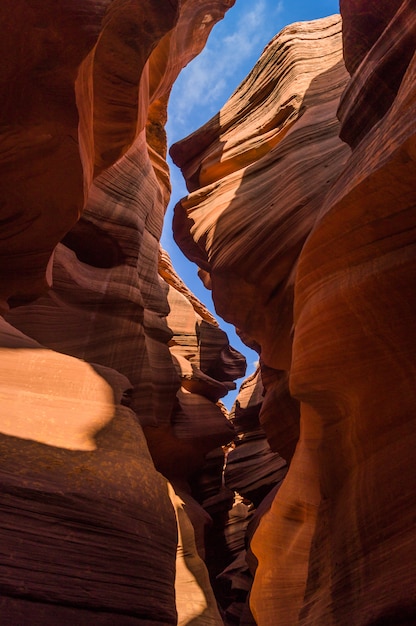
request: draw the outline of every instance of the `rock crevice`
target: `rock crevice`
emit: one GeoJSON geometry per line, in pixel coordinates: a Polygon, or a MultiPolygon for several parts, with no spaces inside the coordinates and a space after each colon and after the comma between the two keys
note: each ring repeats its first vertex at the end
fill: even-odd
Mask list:
{"type": "Polygon", "coordinates": [[[414,463],[415,347],[415,39],[416,26],[413,0],[341,0],[341,16],[289,25],[270,42],[252,71],[217,115],[170,150],[183,172],[190,193],[175,206],[174,237],[212,292],[216,309],[259,354],[259,368],[243,385],[230,414],[220,401],[245,372],[245,358],[232,347],[217,321],[184,285],[159,243],[170,192],[165,126],[170,89],[181,69],[201,51],[213,26],[235,2],[231,0],[72,0],[3,0],[0,10],[3,26],[1,80],[3,87],[1,139],[0,336],[0,622],[9,625],[41,624],[163,625],[362,626],[415,623],[414,463]]]}

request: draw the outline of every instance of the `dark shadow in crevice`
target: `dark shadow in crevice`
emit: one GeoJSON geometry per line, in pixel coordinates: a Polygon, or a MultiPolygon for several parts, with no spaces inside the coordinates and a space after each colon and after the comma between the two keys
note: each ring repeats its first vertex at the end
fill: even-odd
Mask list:
{"type": "Polygon", "coordinates": [[[124,262],[125,257],[119,244],[116,240],[103,230],[82,216],[75,225],[65,236],[62,240],[63,244],[74,252],[80,261],[96,268],[111,268],[120,265],[124,262]]]}

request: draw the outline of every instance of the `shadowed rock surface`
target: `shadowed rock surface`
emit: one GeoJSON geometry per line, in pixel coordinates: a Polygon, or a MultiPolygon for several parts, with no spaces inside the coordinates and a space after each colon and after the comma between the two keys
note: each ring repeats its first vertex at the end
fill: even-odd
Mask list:
{"type": "Polygon", "coordinates": [[[415,294],[415,222],[416,16],[412,0],[343,0],[340,16],[288,26],[271,41],[251,73],[212,121],[171,148],[173,157],[183,170],[190,194],[175,207],[175,237],[212,292],[217,310],[260,355],[260,370],[243,384],[230,416],[220,401],[245,372],[245,359],[230,346],[218,323],[178,277],[159,241],[170,190],[164,127],[170,90],[181,68],[203,48],[210,30],[235,0],[4,0],[0,6],[3,92],[1,138],[0,323],[0,623],[6,625],[180,625],[347,626],[414,625],[416,618],[414,518],[415,294]]]}
{"type": "Polygon", "coordinates": [[[201,267],[205,284],[210,286],[218,312],[259,346],[265,394],[260,417],[272,448],[290,462],[289,470],[269,509],[261,519],[250,545],[258,562],[250,604],[257,623],[266,626],[336,626],[416,623],[415,603],[414,471],[415,339],[415,173],[415,13],[412,1],[383,2],[342,0],[343,35],[338,17],[288,27],[269,44],[253,71],[212,121],[172,148],[172,156],[184,172],[190,194],[176,206],[174,222],[175,238],[188,257],[201,267]]]}
{"type": "Polygon", "coordinates": [[[234,2],[171,1],[37,2],[2,3],[2,80],[6,96],[2,104],[2,214],[0,284],[3,320],[1,330],[1,511],[0,620],[2,624],[148,624],[221,623],[204,564],[197,553],[193,532],[198,534],[206,519],[189,500],[196,531],[166,478],[183,486],[188,476],[203,464],[206,452],[233,438],[232,428],[216,403],[245,371],[245,359],[230,347],[225,334],[184,287],[172,269],[167,277],[159,240],[170,191],[164,129],[168,93],[179,71],[203,46],[211,28],[234,2]],[[179,368],[169,345],[180,335],[190,371],[179,368]],[[194,327],[185,337],[175,320],[187,315],[194,327]]]}

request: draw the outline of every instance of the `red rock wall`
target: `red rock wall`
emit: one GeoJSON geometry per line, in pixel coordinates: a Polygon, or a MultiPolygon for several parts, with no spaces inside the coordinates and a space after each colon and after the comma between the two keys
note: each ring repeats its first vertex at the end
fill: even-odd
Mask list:
{"type": "Polygon", "coordinates": [[[109,624],[180,623],[194,618],[214,625],[221,622],[183,507],[167,484],[167,477],[183,488],[190,473],[203,464],[205,453],[232,438],[231,426],[216,403],[245,371],[244,358],[230,348],[225,334],[183,285],[160,255],[159,239],[170,191],[163,126],[169,90],[179,71],[203,47],[210,30],[234,1],[166,1],[42,2],[2,2],[2,55],[3,105],[1,194],[3,201],[0,273],[2,312],[0,391],[3,409],[0,417],[1,461],[0,622],[7,624],[109,624]],[[176,342],[195,357],[188,371],[178,366],[173,346],[176,342]],[[176,320],[186,318],[185,329],[176,320]]]}
{"type": "MultiPolygon", "coordinates": [[[[200,480],[203,501],[217,523],[218,538],[236,562],[224,561],[218,584],[230,585],[231,597],[224,599],[228,619],[252,620],[242,603],[250,579],[241,552],[250,511],[222,483],[223,451],[233,434],[219,401],[244,370],[244,359],[231,348],[215,320],[182,284],[158,244],[170,190],[164,128],[168,95],[179,70],[201,49],[211,28],[234,0],[107,0],[95,1],[4,0],[0,8],[2,23],[1,231],[0,246],[1,355],[0,470],[0,622],[7,624],[218,624],[222,623],[200,555],[204,555],[203,535],[210,518],[192,497],[188,481],[208,461],[200,480]]],[[[260,354],[264,402],[246,384],[233,415],[245,419],[255,410],[273,448],[247,442],[261,460],[245,479],[234,467],[252,462],[242,443],[231,456],[226,476],[232,487],[257,493],[281,480],[286,459],[290,467],[272,503],[263,501],[248,536],[256,529],[248,557],[255,579],[251,597],[252,612],[259,625],[373,626],[415,623],[413,416],[415,401],[414,331],[415,299],[415,14],[412,0],[342,1],[343,30],[337,17],[288,27],[268,45],[257,66],[214,119],[171,149],[187,180],[190,193],[175,209],[175,237],[189,257],[197,263],[219,311],[260,354]],[[267,458],[275,465],[270,480],[267,458]]],[[[214,541],[207,555],[215,571],[218,558],[214,541]]]]}
{"type": "Polygon", "coordinates": [[[259,346],[266,393],[261,418],[273,448],[292,462],[269,511],[263,517],[250,545],[258,561],[250,605],[258,625],[351,626],[416,623],[415,601],[414,472],[415,338],[415,120],[415,13],[412,1],[385,2],[341,0],[343,29],[336,17],[288,27],[269,44],[255,68],[215,118],[201,129],[172,148],[172,155],[186,176],[190,194],[177,205],[174,224],[178,245],[201,267],[205,283],[211,287],[218,311],[259,346]],[[300,422],[291,397],[300,402],[300,422]]]}

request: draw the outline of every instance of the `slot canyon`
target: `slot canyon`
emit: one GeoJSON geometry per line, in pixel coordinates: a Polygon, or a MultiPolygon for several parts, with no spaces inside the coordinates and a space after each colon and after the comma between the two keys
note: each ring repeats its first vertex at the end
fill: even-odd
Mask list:
{"type": "Polygon", "coordinates": [[[170,92],[182,69],[205,48],[210,32],[237,0],[2,0],[1,75],[2,82],[0,256],[0,626],[416,626],[416,436],[414,416],[416,404],[416,12],[415,0],[340,0],[339,14],[286,26],[273,37],[250,72],[219,111],[199,129],[169,147],[165,130],[170,92]],[[181,171],[189,192],[174,206],[173,237],[211,294],[219,319],[194,295],[159,242],[172,189],[167,152],[181,171]],[[221,329],[221,318],[234,326],[240,339],[258,354],[258,368],[243,381],[231,410],[222,401],[246,373],[246,360],[221,329]]]}

